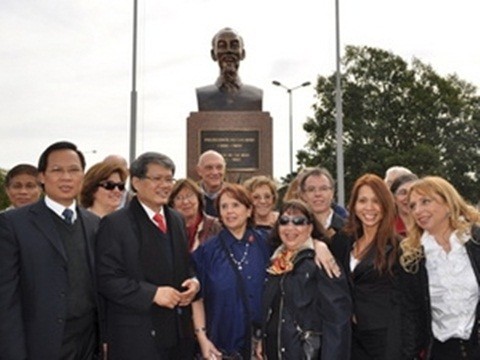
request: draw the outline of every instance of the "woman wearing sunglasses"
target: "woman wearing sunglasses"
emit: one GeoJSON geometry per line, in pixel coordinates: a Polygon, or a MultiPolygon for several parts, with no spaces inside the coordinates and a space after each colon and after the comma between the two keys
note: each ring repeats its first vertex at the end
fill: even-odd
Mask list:
{"type": "Polygon", "coordinates": [[[401,328],[399,299],[400,295],[397,285],[399,268],[398,261],[398,250],[399,238],[395,231],[394,223],[395,217],[395,206],[393,197],[383,179],[373,174],[365,174],[355,181],[348,206],[349,214],[345,228],[332,238],[332,251],[336,257],[342,264],[347,273],[347,277],[350,281],[352,297],[354,305],[352,321],[352,360],[392,360],[400,359],[401,343],[400,332],[401,328]]]}
{"type": "Polygon", "coordinates": [[[81,205],[100,217],[102,217],[118,209],[122,201],[123,192],[125,191],[125,182],[128,175],[124,167],[118,164],[105,162],[101,162],[94,165],[89,169],[85,175],[80,196],[80,201],[81,205]]]}
{"type": "Polygon", "coordinates": [[[347,281],[344,275],[339,278],[331,278],[315,264],[314,238],[326,240],[325,231],[306,204],[299,200],[291,200],[283,204],[277,221],[272,232],[272,238],[282,242],[271,257],[271,264],[267,270],[268,276],[263,297],[263,343],[257,347],[257,357],[269,359],[295,359],[348,360],[350,355],[351,327],[350,323],[351,313],[351,300],[347,281]]]}

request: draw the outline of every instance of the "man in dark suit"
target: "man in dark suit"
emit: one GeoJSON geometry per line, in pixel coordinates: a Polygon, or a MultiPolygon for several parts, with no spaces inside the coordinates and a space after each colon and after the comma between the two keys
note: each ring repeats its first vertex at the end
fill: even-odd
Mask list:
{"type": "Polygon", "coordinates": [[[171,159],[162,154],[149,152],[140,156],[131,164],[130,171],[132,188],[136,194],[126,207],[103,218],[97,236],[97,274],[99,293],[104,297],[106,305],[106,324],[109,354],[113,360],[122,360],[141,359],[145,360],[172,359],[193,359],[193,335],[190,304],[199,289],[199,282],[194,278],[190,265],[185,224],[181,215],[166,205],[174,184],[173,178],[175,166],[171,159]]]}
{"type": "Polygon", "coordinates": [[[196,91],[199,111],[262,111],[262,105],[263,91],[253,86],[243,84],[238,75],[238,69],[240,65],[240,61],[245,58],[245,51],[242,37],[235,31],[230,28],[223,28],[212,38],[211,58],[218,63],[220,70],[220,75],[215,84],[198,88],[196,91]]]}
{"type": "Polygon", "coordinates": [[[75,200],[80,191],[85,169],[84,157],[74,144],[67,142],[57,142],[48,147],[40,157],[38,167],[40,180],[45,192],[45,198],[31,205],[0,214],[0,358],[9,360],[22,359],[37,360],[56,359],[89,360],[94,359],[98,350],[97,309],[93,259],[93,242],[99,219],[94,215],[78,207],[75,200]]]}

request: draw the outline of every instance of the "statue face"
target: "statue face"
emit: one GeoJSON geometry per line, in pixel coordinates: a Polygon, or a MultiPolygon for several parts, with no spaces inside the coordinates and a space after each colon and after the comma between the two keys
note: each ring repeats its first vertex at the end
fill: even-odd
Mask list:
{"type": "Polygon", "coordinates": [[[216,61],[218,61],[222,74],[228,76],[236,75],[240,62],[244,58],[245,54],[243,46],[243,42],[240,36],[234,32],[230,31],[225,31],[218,34],[215,39],[212,50],[212,58],[216,61]]]}

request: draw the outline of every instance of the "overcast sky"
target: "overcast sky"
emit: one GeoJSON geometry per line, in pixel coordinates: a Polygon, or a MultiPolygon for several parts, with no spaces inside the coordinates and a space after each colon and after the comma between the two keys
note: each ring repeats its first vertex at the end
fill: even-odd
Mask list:
{"type": "MultiPolygon", "coordinates": [[[[0,146],[0,167],[8,169],[21,161],[36,164],[41,151],[54,141],[67,140],[74,142],[84,151],[89,166],[113,153],[129,156],[130,95],[132,74],[132,41],[133,1],[114,0],[0,0],[0,146]]],[[[270,83],[275,79],[290,87],[309,81],[314,83],[318,75],[330,76],[335,68],[335,1],[295,0],[238,0],[139,0],[138,67],[137,81],[138,101],[137,154],[147,151],[159,151],[171,156],[177,165],[179,178],[186,175],[186,119],[196,108],[195,88],[213,83],[218,74],[218,68],[209,55],[211,38],[220,29],[227,26],[234,28],[243,36],[247,55],[240,68],[242,81],[264,89],[264,110],[270,113],[274,121],[274,175],[278,178],[288,173],[288,97],[286,91],[270,83]]],[[[374,0],[340,0],[342,53],[345,45],[367,45],[391,51],[409,61],[414,57],[432,66],[441,75],[456,73],[460,78],[480,87],[480,60],[478,6],[476,0],[412,0],[396,1],[374,0]]],[[[310,86],[293,92],[294,149],[303,148],[306,139],[301,126],[308,116],[313,116],[314,88],[310,86]]]]}

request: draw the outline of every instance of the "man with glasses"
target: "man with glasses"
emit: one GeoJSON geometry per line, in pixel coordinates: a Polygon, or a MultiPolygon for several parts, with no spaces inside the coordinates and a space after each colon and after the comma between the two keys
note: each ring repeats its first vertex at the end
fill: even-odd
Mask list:
{"type": "Polygon", "coordinates": [[[102,218],[97,238],[97,276],[99,291],[106,303],[106,330],[109,356],[113,359],[191,359],[193,355],[193,334],[190,304],[200,288],[190,267],[185,225],[181,215],[174,210],[166,206],[174,184],[175,165],[169,157],[155,152],[149,152],[141,155],[132,163],[130,169],[131,183],[135,195],[126,207],[102,218]]]}
{"type": "Polygon", "coordinates": [[[322,224],[330,236],[339,231],[344,225],[344,219],[332,209],[335,187],[334,181],[329,171],[324,168],[314,167],[316,168],[309,168],[302,173],[299,185],[300,198],[308,204],[312,210],[320,224],[322,224]]]}
{"type": "Polygon", "coordinates": [[[100,218],[77,206],[76,199],[80,191],[84,175],[85,163],[84,156],[73,143],[59,142],[51,145],[40,156],[38,167],[40,184],[44,187],[45,198],[33,204],[0,214],[0,357],[7,359],[25,359],[34,360],[57,359],[91,360],[98,356],[99,346],[98,340],[97,299],[94,277],[93,251],[94,235],[100,218]]]}

